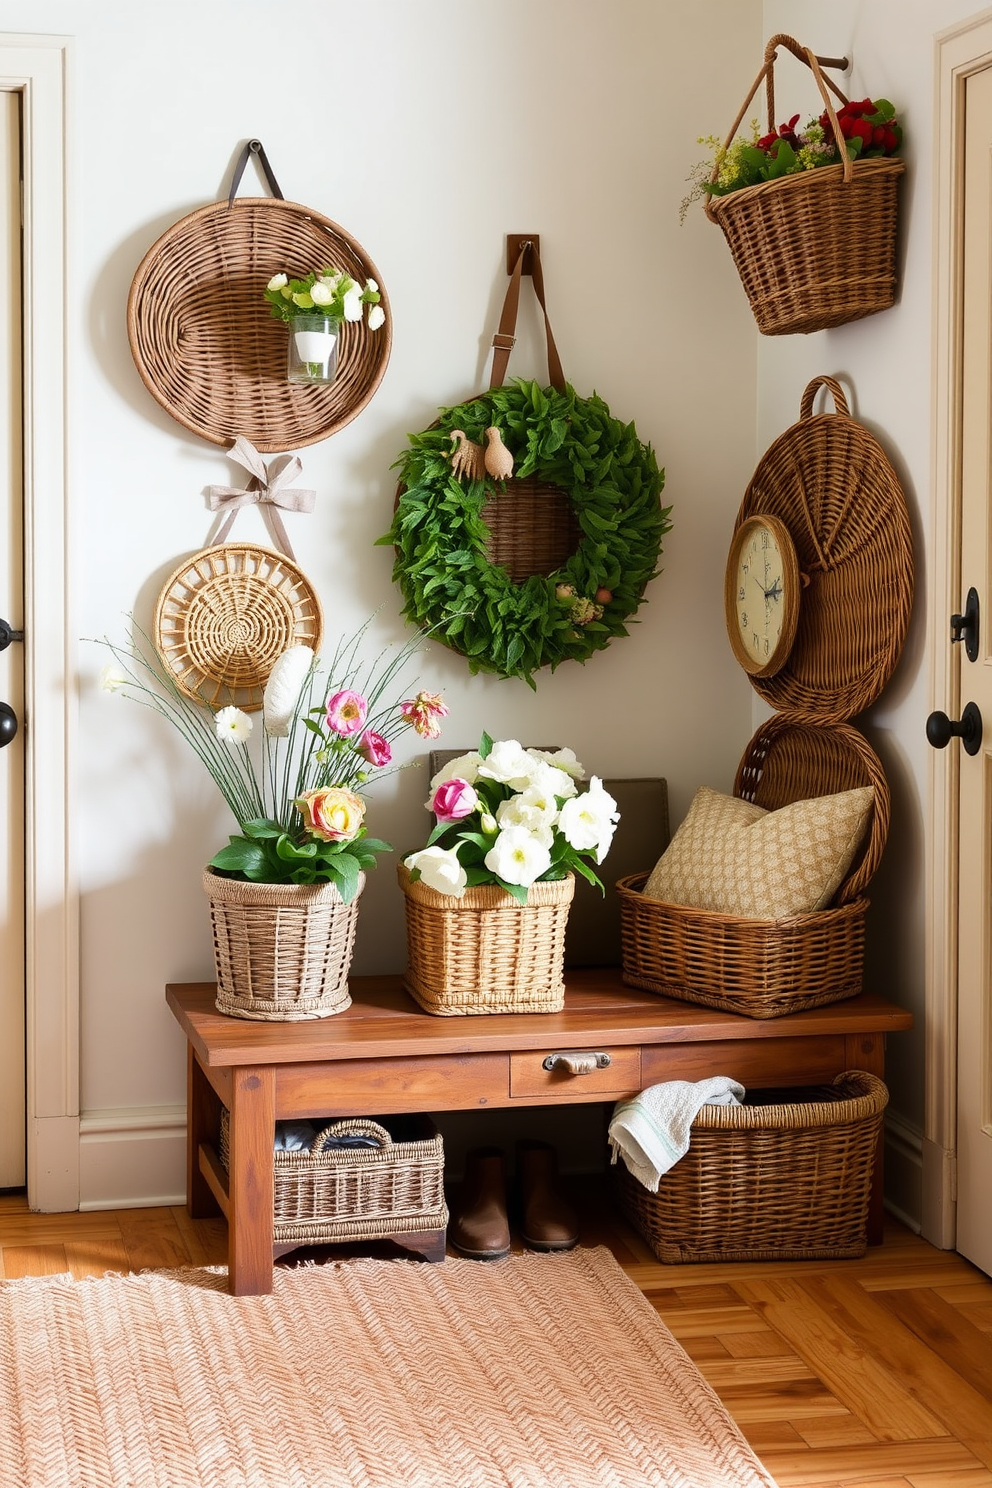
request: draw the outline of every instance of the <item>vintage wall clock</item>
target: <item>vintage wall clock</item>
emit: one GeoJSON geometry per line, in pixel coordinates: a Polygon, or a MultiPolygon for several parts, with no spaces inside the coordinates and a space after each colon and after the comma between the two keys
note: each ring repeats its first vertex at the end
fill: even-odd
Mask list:
{"type": "Polygon", "coordinates": [[[752,677],[771,677],[785,665],[794,641],[798,624],[801,580],[795,548],[787,526],[774,515],[759,513],[746,518],[735,531],[728,558],[725,581],[725,614],[729,640],[738,662],[752,677]]]}

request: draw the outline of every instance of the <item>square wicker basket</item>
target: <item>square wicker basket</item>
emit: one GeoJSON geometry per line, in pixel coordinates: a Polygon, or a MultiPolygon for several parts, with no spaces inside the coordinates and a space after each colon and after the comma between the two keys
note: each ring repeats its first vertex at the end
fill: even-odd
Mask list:
{"type": "Polygon", "coordinates": [[[805,1092],[762,1092],[759,1103],[734,1106],[703,1106],[692,1124],[689,1150],[661,1179],[656,1193],[649,1192],[620,1162],[617,1169],[621,1208],[661,1261],[671,1263],[776,1259],[849,1258],[864,1255],[867,1242],[867,1220],[877,1144],[888,1095],[884,1082],[863,1071],[847,1071],[830,1085],[805,1092]]]}
{"type": "MultiPolygon", "coordinates": [[[[361,1117],[331,1122],[318,1134],[310,1151],[276,1151],[274,1155],[274,1243],[306,1245],[378,1239],[401,1234],[445,1229],[449,1218],[443,1190],[444,1160],[442,1138],[428,1116],[388,1117],[390,1131],[382,1122],[361,1117]],[[329,1136],[366,1135],[376,1139],[379,1146],[321,1149],[329,1136]]],[[[225,1169],[229,1163],[229,1112],[221,1108],[220,1156],[225,1169]]]]}

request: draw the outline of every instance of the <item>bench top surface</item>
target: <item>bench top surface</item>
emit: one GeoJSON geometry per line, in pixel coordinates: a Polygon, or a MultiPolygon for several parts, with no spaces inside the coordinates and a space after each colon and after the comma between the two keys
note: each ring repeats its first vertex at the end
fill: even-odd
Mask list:
{"type": "Polygon", "coordinates": [[[641,991],[624,985],[618,967],[567,971],[563,1012],[442,1016],[423,1013],[404,990],[399,976],[354,977],[350,983],[352,1006],[327,1018],[297,1022],[260,1022],[230,1017],[216,1011],[214,982],[171,984],[165,989],[168,1003],[204,1066],[223,1067],[524,1051],[550,1047],[579,1048],[586,1044],[636,1045],[896,1032],[913,1026],[913,1014],[871,992],[818,1008],[770,1019],[755,1019],[641,991]]]}

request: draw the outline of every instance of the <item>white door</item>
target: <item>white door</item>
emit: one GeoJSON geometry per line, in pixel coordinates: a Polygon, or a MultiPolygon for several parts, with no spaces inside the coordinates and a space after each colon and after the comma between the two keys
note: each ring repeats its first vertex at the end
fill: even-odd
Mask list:
{"type": "Polygon", "coordinates": [[[969,76],[965,92],[965,159],[962,268],[961,505],[960,614],[966,612],[968,591],[975,588],[979,607],[978,638],[973,661],[967,653],[967,637],[954,646],[959,717],[972,702],[983,716],[983,738],[973,754],[955,740],[959,756],[958,947],[958,1169],[957,1248],[986,1272],[992,1273],[992,502],[989,483],[992,476],[992,247],[992,68],[969,76]]]}
{"type": "MultiPolygon", "coordinates": [[[[4,844],[0,860],[0,1189],[24,1187],[25,1179],[25,966],[24,869],[25,861],[23,728],[9,735],[24,717],[23,646],[17,640],[0,650],[0,705],[0,788],[0,818],[4,844]]],[[[0,90],[0,325],[3,329],[0,345],[0,528],[3,558],[0,568],[0,619],[16,632],[23,629],[22,456],[21,343],[20,94],[0,90]]],[[[0,647],[7,636],[0,630],[0,647]]]]}

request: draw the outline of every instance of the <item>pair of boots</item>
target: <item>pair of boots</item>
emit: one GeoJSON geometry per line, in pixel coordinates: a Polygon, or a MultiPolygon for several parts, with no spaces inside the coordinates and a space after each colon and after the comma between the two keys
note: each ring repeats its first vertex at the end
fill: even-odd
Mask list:
{"type": "MultiPolygon", "coordinates": [[[[456,1215],[452,1217],[447,1237],[459,1253],[473,1260],[497,1260],[509,1255],[511,1247],[507,1198],[506,1166],[503,1151],[494,1147],[482,1147],[467,1153],[465,1178],[456,1215]]],[[[541,1141],[520,1141],[516,1149],[521,1239],[528,1248],[545,1251],[568,1250],[579,1240],[577,1216],[557,1188],[557,1161],[554,1147],[541,1141]]]]}

